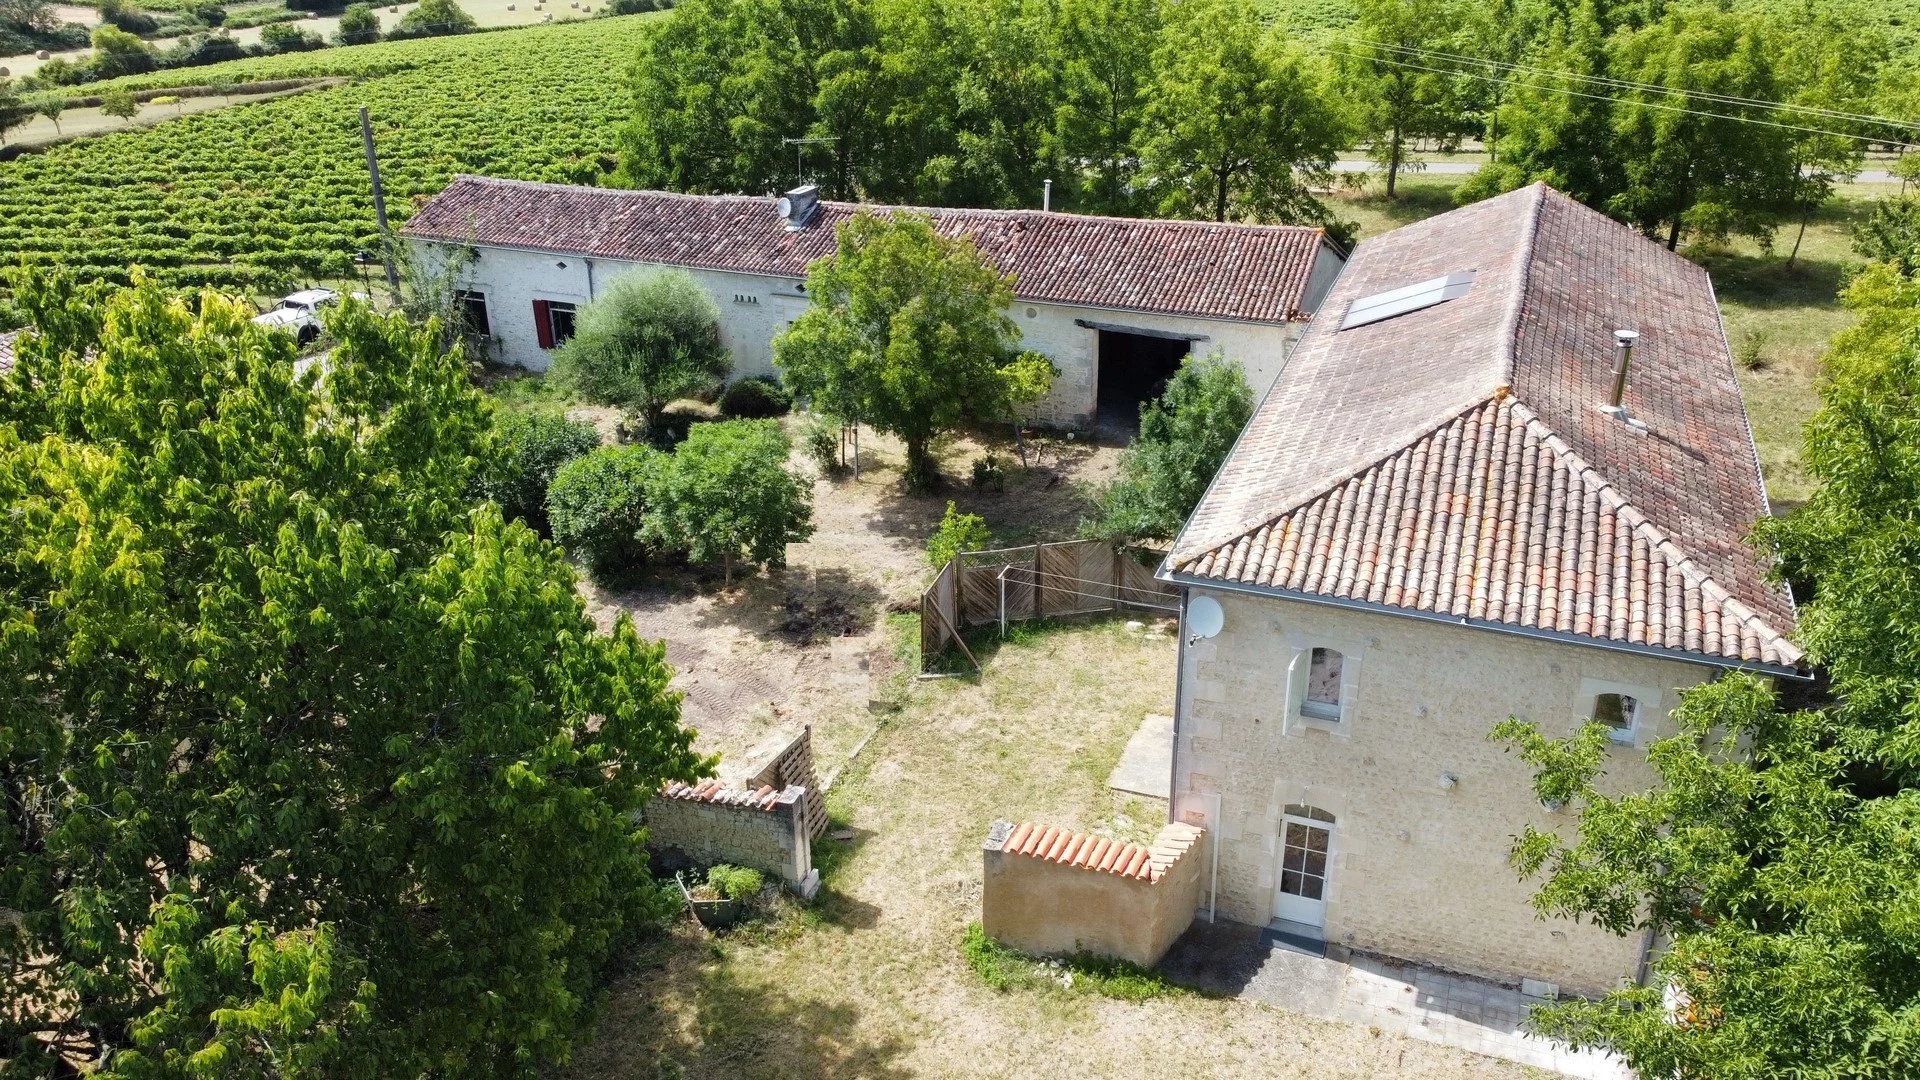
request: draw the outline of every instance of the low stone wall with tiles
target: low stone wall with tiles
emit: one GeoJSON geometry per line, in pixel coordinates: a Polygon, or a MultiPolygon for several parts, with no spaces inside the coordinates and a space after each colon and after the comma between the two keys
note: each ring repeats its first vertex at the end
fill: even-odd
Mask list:
{"type": "Polygon", "coordinates": [[[805,786],[807,793],[800,806],[800,812],[811,839],[818,839],[827,829],[824,795],[817,773],[811,746],[811,725],[805,725],[796,731],[789,729],[775,732],[744,756],[745,770],[737,786],[754,789],[766,786],[781,790],[796,785],[805,786]]]}
{"type": "Polygon", "coordinates": [[[1165,825],[1150,845],[1128,844],[1038,824],[999,821],[991,826],[983,851],[982,927],[988,936],[1012,948],[1035,955],[1059,955],[1081,951],[1122,959],[1148,968],[1157,962],[1191,923],[1199,905],[1204,875],[1206,833],[1182,822],[1165,825]]]}
{"type": "Polygon", "coordinates": [[[648,803],[643,813],[650,851],[675,851],[696,864],[726,863],[753,868],[779,878],[810,898],[819,880],[811,862],[811,836],[804,814],[810,789],[796,784],[777,790],[769,786],[750,788],[728,786],[717,779],[691,785],[672,783],[648,803]]]}

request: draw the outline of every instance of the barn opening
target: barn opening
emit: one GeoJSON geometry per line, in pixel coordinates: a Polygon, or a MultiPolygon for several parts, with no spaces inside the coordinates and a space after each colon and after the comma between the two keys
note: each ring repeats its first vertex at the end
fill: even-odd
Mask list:
{"type": "Polygon", "coordinates": [[[1130,434],[1138,431],[1140,409],[1143,403],[1157,399],[1190,352],[1192,341],[1190,337],[1143,333],[1117,329],[1099,328],[1098,333],[1098,366],[1096,401],[1096,424],[1102,430],[1130,434]]]}

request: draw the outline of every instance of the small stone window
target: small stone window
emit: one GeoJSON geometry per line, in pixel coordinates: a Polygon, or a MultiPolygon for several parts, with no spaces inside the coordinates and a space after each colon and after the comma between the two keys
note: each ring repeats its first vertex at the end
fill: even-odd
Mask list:
{"type": "Polygon", "coordinates": [[[1305,694],[1301,707],[1302,716],[1336,723],[1342,719],[1342,681],[1344,657],[1338,650],[1316,647],[1311,650],[1305,694]]]}
{"type": "Polygon", "coordinates": [[[1617,742],[1632,742],[1634,729],[1639,709],[1639,700],[1631,694],[1610,692],[1598,694],[1594,701],[1592,719],[1610,729],[1610,736],[1617,742]]]}

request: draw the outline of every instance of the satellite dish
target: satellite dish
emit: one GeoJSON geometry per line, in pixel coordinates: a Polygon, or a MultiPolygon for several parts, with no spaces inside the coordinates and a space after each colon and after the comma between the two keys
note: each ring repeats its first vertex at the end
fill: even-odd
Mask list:
{"type": "Polygon", "coordinates": [[[1195,638],[1212,638],[1222,630],[1224,625],[1224,612],[1219,602],[1211,596],[1199,596],[1190,601],[1187,611],[1187,628],[1195,638]]]}
{"type": "Polygon", "coordinates": [[[789,198],[782,196],[776,202],[776,211],[781,218],[790,218],[792,215],[792,204],[789,198]]]}

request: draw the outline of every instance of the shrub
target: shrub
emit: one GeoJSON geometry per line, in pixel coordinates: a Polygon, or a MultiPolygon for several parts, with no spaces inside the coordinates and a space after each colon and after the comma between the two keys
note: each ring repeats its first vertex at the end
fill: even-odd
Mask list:
{"type": "Polygon", "coordinates": [[[564,464],[599,447],[598,435],[592,425],[568,420],[558,412],[514,412],[496,413],[495,431],[501,445],[501,460],[497,472],[481,484],[480,496],[498,503],[508,516],[521,518],[543,533],[548,531],[546,499],[554,475],[564,464]]]}
{"type": "Polygon", "coordinates": [[[990,988],[999,991],[1051,988],[1098,994],[1115,999],[1136,1002],[1188,992],[1169,981],[1160,973],[1119,959],[1082,952],[1054,959],[1041,959],[1013,950],[988,937],[978,922],[969,924],[962,938],[961,951],[970,969],[990,988]]]}
{"type": "Polygon", "coordinates": [[[1006,482],[1008,463],[1006,459],[996,454],[989,454],[973,460],[971,484],[975,490],[985,492],[1005,492],[1006,482]]]}
{"type": "Polygon", "coordinates": [[[760,872],[754,869],[725,864],[720,864],[709,869],[706,879],[707,884],[721,897],[738,902],[750,900],[758,896],[763,886],[763,878],[760,872]]]}
{"type": "Polygon", "coordinates": [[[948,501],[942,520],[927,542],[926,555],[929,564],[937,569],[947,564],[960,552],[986,549],[991,545],[992,539],[983,518],[977,515],[959,513],[954,502],[948,501]]]}
{"type": "Polygon", "coordinates": [[[96,78],[110,78],[123,75],[144,73],[154,69],[156,60],[149,46],[134,34],[112,25],[102,25],[92,32],[90,39],[94,54],[90,65],[96,78]]]}
{"type": "Polygon", "coordinates": [[[1201,358],[1191,358],[1175,373],[1162,397],[1142,407],[1140,433],[1121,458],[1121,477],[1097,496],[1097,517],[1082,524],[1084,534],[1115,542],[1172,539],[1197,504],[1252,412],[1253,397],[1238,363],[1217,352],[1201,358]]]}
{"type": "Polygon", "coordinates": [[[573,459],[556,470],[547,492],[547,513],[554,540],[583,562],[589,576],[599,584],[618,584],[644,561],[647,551],[641,536],[647,518],[647,495],[667,461],[665,454],[643,446],[600,447],[573,459]]]}
{"type": "Polygon", "coordinates": [[[842,425],[840,421],[820,413],[811,413],[801,428],[800,439],[803,453],[819,467],[823,474],[831,475],[840,468],[839,456],[842,425]]]}
{"type": "Polygon", "coordinates": [[[575,335],[555,353],[553,374],[570,388],[590,400],[635,411],[650,431],[668,402],[715,388],[731,369],[730,356],[720,337],[718,308],[705,290],[684,270],[635,272],[616,279],[577,315],[575,335]]]}
{"type": "Polygon", "coordinates": [[[790,392],[774,378],[759,374],[738,380],[728,385],[718,402],[721,412],[730,419],[765,419],[783,416],[791,411],[792,401],[790,392]]]}
{"type": "Polygon", "coordinates": [[[471,15],[451,0],[423,0],[417,7],[403,15],[389,36],[396,39],[466,33],[477,29],[477,24],[471,15]]]}
{"type": "Polygon", "coordinates": [[[193,16],[208,27],[218,27],[226,21],[228,13],[224,7],[217,4],[206,4],[193,9],[193,16]]]}
{"type": "Polygon", "coordinates": [[[380,20],[368,3],[355,3],[348,6],[342,13],[338,27],[336,39],[341,45],[353,45],[370,43],[380,39],[380,20]]]}
{"type": "Polygon", "coordinates": [[[1766,366],[1765,352],[1769,337],[1766,331],[1758,328],[1750,328],[1741,334],[1734,348],[1735,358],[1740,367],[1746,370],[1755,371],[1762,369],[1766,366]]]}
{"type": "Polygon", "coordinates": [[[659,10],[666,5],[657,0],[613,0],[607,6],[606,10],[613,15],[627,15],[659,10]]]}
{"type": "Polygon", "coordinates": [[[307,51],[322,48],[325,42],[315,33],[301,29],[290,23],[274,23],[261,28],[260,44],[262,48],[273,53],[285,53],[307,51]]]}
{"type": "Polygon", "coordinates": [[[787,544],[806,540],[811,534],[811,486],[785,469],[791,445],[776,420],[738,420],[698,425],[677,449],[649,492],[648,537],[664,547],[686,551],[692,561],[704,563],[721,560],[729,587],[733,562],[741,558],[768,565],[784,565],[787,544]]]}

